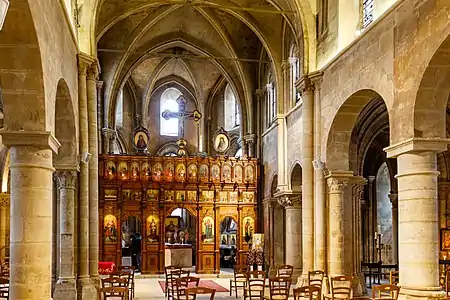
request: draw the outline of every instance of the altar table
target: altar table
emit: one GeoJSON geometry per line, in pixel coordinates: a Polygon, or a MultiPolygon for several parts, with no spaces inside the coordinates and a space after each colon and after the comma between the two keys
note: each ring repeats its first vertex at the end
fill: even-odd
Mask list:
{"type": "Polygon", "coordinates": [[[187,268],[192,267],[192,245],[186,244],[165,244],[165,266],[174,266],[183,268],[187,268]]]}
{"type": "Polygon", "coordinates": [[[98,265],[98,271],[100,275],[106,275],[110,274],[114,271],[115,267],[115,263],[113,262],[99,262],[98,265]]]}

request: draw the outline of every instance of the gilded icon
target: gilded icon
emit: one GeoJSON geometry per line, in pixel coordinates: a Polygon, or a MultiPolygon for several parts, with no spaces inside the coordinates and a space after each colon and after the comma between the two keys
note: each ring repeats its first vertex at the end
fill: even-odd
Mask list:
{"type": "Polygon", "coordinates": [[[147,190],[147,194],[149,202],[150,201],[156,201],[158,200],[159,190],[151,189],[153,190],[147,190]]]}
{"type": "Polygon", "coordinates": [[[104,217],[104,242],[107,243],[116,243],[117,239],[117,220],[115,216],[110,214],[109,214],[104,217]]]}
{"type": "Polygon", "coordinates": [[[254,171],[252,166],[248,165],[247,167],[246,165],[245,172],[245,181],[248,182],[253,182],[254,178],[254,171]]]}
{"type": "Polygon", "coordinates": [[[211,167],[211,177],[213,181],[219,181],[220,179],[220,169],[219,165],[215,164],[211,167]]]}
{"type": "Polygon", "coordinates": [[[196,202],[197,200],[197,191],[187,191],[187,200],[190,202],[196,202]]]}
{"type": "Polygon", "coordinates": [[[131,165],[131,175],[133,178],[137,178],[139,175],[139,164],[137,162],[133,162],[131,165]]]}
{"type": "Polygon", "coordinates": [[[202,198],[201,196],[202,201],[207,202],[213,202],[214,200],[214,191],[202,191],[202,198]]]}
{"type": "Polygon", "coordinates": [[[254,201],[254,192],[243,192],[242,197],[243,198],[243,202],[248,203],[253,203],[254,201]]]}
{"type": "Polygon", "coordinates": [[[184,202],[185,200],[185,191],[176,191],[176,200],[179,201],[184,202]]]}
{"type": "Polygon", "coordinates": [[[228,192],[226,191],[220,191],[219,194],[219,202],[228,202],[228,192]]]}
{"type": "Polygon", "coordinates": [[[162,164],[159,162],[158,162],[153,165],[153,170],[152,174],[154,182],[155,181],[159,181],[161,180],[162,172],[162,164]]]}
{"type": "Polygon", "coordinates": [[[159,241],[159,217],[156,215],[150,215],[147,219],[147,241],[151,243],[154,243],[159,241]]]}
{"type": "Polygon", "coordinates": [[[116,174],[116,164],[112,161],[108,161],[107,164],[107,174],[108,176],[112,176],[116,174]]]}
{"type": "Polygon", "coordinates": [[[174,201],[174,191],[164,191],[165,197],[165,201],[174,201]]]}
{"type": "Polygon", "coordinates": [[[234,170],[234,181],[238,183],[242,183],[243,169],[243,167],[242,166],[238,164],[239,165],[235,165],[234,170]]]}
{"type": "Polygon", "coordinates": [[[181,182],[185,181],[186,177],[186,168],[184,164],[178,164],[176,168],[176,181],[181,181],[181,182]]]}
{"type": "Polygon", "coordinates": [[[126,177],[128,172],[128,167],[126,162],[120,162],[119,165],[119,175],[122,177],[126,177]]]}
{"type": "Polygon", "coordinates": [[[214,243],[214,222],[213,218],[209,216],[205,216],[203,219],[202,226],[202,234],[201,239],[203,243],[214,243]]]}
{"type": "Polygon", "coordinates": [[[229,202],[238,202],[238,192],[234,191],[230,191],[229,194],[229,202]]]}
{"type": "Polygon", "coordinates": [[[188,167],[188,180],[191,182],[196,182],[197,180],[197,165],[195,164],[190,164],[188,167]]]}
{"type": "Polygon", "coordinates": [[[222,169],[222,181],[226,181],[227,182],[231,181],[231,165],[227,164],[225,164],[222,169]]]}
{"type": "Polygon", "coordinates": [[[174,177],[174,165],[171,163],[167,163],[165,167],[165,180],[171,182],[169,181],[173,181],[174,177]]]}
{"type": "Polygon", "coordinates": [[[247,243],[251,242],[253,236],[254,230],[254,220],[252,217],[248,216],[243,219],[243,229],[242,227],[243,233],[243,240],[247,243]]]}
{"type": "Polygon", "coordinates": [[[209,180],[209,170],[208,165],[204,164],[203,163],[200,167],[199,175],[200,181],[204,182],[208,182],[209,180]]]}
{"type": "Polygon", "coordinates": [[[151,175],[150,172],[150,168],[148,163],[146,161],[144,164],[143,162],[142,169],[142,175],[145,177],[147,177],[151,175]]]}

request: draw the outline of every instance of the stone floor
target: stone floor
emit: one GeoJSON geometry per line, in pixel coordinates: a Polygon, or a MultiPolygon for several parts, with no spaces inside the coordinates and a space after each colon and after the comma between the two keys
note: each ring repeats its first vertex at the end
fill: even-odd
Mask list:
{"type": "MultiPolygon", "coordinates": [[[[161,288],[158,282],[160,280],[164,280],[161,278],[144,278],[140,279],[135,279],[135,300],[148,300],[153,299],[151,300],[165,299],[161,288]]],[[[213,281],[220,285],[229,290],[229,278],[211,278],[204,278],[213,281]]],[[[216,293],[215,299],[237,299],[234,297],[230,297],[228,292],[223,292],[221,293],[216,293]]],[[[198,297],[198,299],[205,299],[207,298],[202,298],[198,297]]]]}

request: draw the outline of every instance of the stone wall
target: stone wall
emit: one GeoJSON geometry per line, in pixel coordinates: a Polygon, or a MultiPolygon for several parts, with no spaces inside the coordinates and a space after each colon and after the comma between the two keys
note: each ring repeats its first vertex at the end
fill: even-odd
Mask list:
{"type": "Polygon", "coordinates": [[[302,126],[302,110],[300,106],[299,108],[290,114],[287,118],[287,134],[288,138],[287,145],[287,172],[289,172],[288,178],[290,179],[292,174],[293,169],[297,163],[301,165],[301,150],[302,142],[301,144],[302,126]]]}
{"type": "Polygon", "coordinates": [[[278,151],[277,140],[278,136],[276,126],[269,131],[262,138],[262,163],[264,167],[263,185],[264,191],[262,198],[271,198],[271,186],[273,178],[277,173],[277,157],[278,151]]]}

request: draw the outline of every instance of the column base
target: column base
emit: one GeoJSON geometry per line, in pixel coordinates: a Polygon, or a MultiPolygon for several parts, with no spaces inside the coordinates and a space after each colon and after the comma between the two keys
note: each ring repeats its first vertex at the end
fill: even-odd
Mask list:
{"type": "MultiPolygon", "coordinates": [[[[307,286],[309,283],[308,278],[308,274],[303,274],[299,273],[300,276],[297,276],[296,275],[295,280],[293,275],[293,281],[294,283],[296,278],[297,283],[296,286],[296,287],[300,287],[307,286]]],[[[295,274],[295,268],[294,270],[294,274],[295,274]]]]}
{"type": "Polygon", "coordinates": [[[93,285],[96,289],[97,291],[100,288],[101,280],[99,276],[100,275],[92,275],[91,274],[90,279],[93,285]]]}
{"type": "Polygon", "coordinates": [[[78,281],[78,294],[81,295],[81,299],[84,300],[97,300],[98,298],[98,292],[91,279],[92,278],[87,277],[85,278],[79,278],[78,281]]]}
{"type": "Polygon", "coordinates": [[[55,290],[54,290],[52,299],[55,300],[77,300],[77,285],[75,279],[71,280],[58,280],[55,285],[55,290]]]}
{"type": "Polygon", "coordinates": [[[415,299],[441,299],[446,297],[446,293],[439,287],[411,287],[403,286],[399,285],[401,286],[399,297],[398,300],[415,299]]]}
{"type": "Polygon", "coordinates": [[[367,290],[363,274],[359,273],[361,274],[358,274],[354,275],[353,284],[352,282],[353,296],[355,297],[359,297],[367,294],[367,290]]]}

